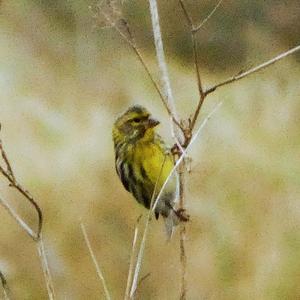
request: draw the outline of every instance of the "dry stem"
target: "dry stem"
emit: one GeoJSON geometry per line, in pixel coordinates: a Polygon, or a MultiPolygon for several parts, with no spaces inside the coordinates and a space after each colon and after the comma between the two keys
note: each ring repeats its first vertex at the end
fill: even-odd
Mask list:
{"type": "MultiPolygon", "coordinates": [[[[52,280],[49,267],[44,248],[41,232],[43,223],[43,219],[42,210],[29,192],[20,185],[15,176],[10,162],[3,146],[2,141],[0,137],[0,149],[1,155],[5,164],[5,168],[0,165],[0,172],[9,182],[9,186],[15,188],[34,208],[38,215],[38,226],[37,231],[34,231],[22,218],[7,202],[0,198],[0,203],[33,240],[35,241],[42,267],[47,289],[49,300],[55,300],[55,295],[52,280]]],[[[0,131],[1,129],[1,123],[0,125],[0,131]]]]}
{"type": "MultiPolygon", "coordinates": [[[[186,300],[187,290],[186,270],[187,264],[187,258],[185,249],[186,231],[186,226],[184,222],[180,222],[180,251],[181,273],[181,278],[180,299],[182,300],[186,300]]],[[[179,191],[179,207],[182,208],[184,207],[185,191],[185,170],[186,172],[185,164],[185,160],[183,159],[181,164],[179,166],[179,186],[180,184],[179,191]]]]}
{"type": "Polygon", "coordinates": [[[50,300],[54,300],[56,297],[55,298],[55,293],[52,281],[52,277],[51,275],[49,266],[45,250],[42,234],[40,234],[40,236],[37,242],[37,248],[39,257],[41,261],[44,277],[46,284],[48,295],[48,296],[50,300]]]}
{"type": "Polygon", "coordinates": [[[132,278],[134,266],[136,255],[136,251],[138,232],[138,226],[141,215],[137,220],[134,232],[134,237],[133,237],[131,253],[130,260],[128,275],[126,288],[125,295],[125,300],[129,300],[130,298],[130,288],[132,284],[132,278]]]}
{"type": "Polygon", "coordinates": [[[91,257],[96,270],[97,275],[103,286],[105,297],[107,300],[111,300],[111,298],[109,290],[107,285],[102,271],[98,263],[95,255],[93,250],[89,239],[84,225],[81,221],[80,224],[80,225],[84,238],[85,242],[87,246],[90,256],[91,257]]]}

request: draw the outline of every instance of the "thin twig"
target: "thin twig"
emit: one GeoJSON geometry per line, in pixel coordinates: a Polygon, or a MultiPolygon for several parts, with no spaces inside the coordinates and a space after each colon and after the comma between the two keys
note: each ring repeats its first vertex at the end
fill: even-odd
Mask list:
{"type": "Polygon", "coordinates": [[[103,273],[100,268],[93,250],[89,239],[84,225],[81,221],[80,224],[80,225],[84,238],[86,244],[90,255],[91,257],[96,270],[97,275],[101,282],[102,283],[106,299],[109,300],[111,300],[111,298],[109,290],[104,277],[103,273]]]}
{"type": "Polygon", "coordinates": [[[19,215],[7,202],[1,198],[0,199],[0,203],[15,220],[25,231],[33,240],[37,241],[37,237],[36,234],[30,227],[19,215]]]}
{"type": "MultiPolygon", "coordinates": [[[[5,150],[4,150],[2,141],[0,138],[0,149],[2,157],[7,167],[7,173],[15,180],[13,171],[7,156],[5,150]]],[[[1,123],[0,125],[0,132],[1,130],[1,123]]]]}
{"type": "Polygon", "coordinates": [[[10,300],[10,290],[7,283],[6,279],[3,273],[0,270],[0,278],[3,290],[3,292],[4,300],[10,300]]]}
{"type": "MultiPolygon", "coordinates": [[[[199,114],[203,103],[205,98],[200,72],[199,60],[198,55],[198,48],[196,36],[196,31],[194,30],[194,26],[193,21],[183,1],[184,0],[179,0],[179,3],[181,7],[190,29],[192,44],[194,62],[197,80],[197,83],[199,95],[199,100],[193,117],[190,124],[190,133],[191,133],[194,127],[199,114]]],[[[186,137],[185,145],[186,143],[186,146],[189,141],[189,137],[186,137]]]]}
{"type": "Polygon", "coordinates": [[[239,80],[244,78],[261,70],[264,69],[269,66],[290,55],[300,50],[300,45],[297,46],[287,51],[282,53],[275,57],[257,66],[239,74],[229,78],[228,79],[213,86],[209,88],[205,91],[205,95],[207,95],[213,92],[218,88],[239,80]]]}
{"type": "Polygon", "coordinates": [[[129,300],[130,298],[130,289],[132,282],[132,277],[134,266],[135,259],[136,255],[136,249],[138,233],[138,226],[139,222],[141,215],[137,220],[134,232],[134,237],[133,237],[131,253],[130,260],[128,275],[126,288],[125,295],[125,300],[129,300]]]}
{"type": "Polygon", "coordinates": [[[204,25],[213,15],[221,4],[223,0],[219,0],[219,1],[208,15],[199,25],[193,28],[193,32],[198,32],[204,25]]]}
{"type": "Polygon", "coordinates": [[[162,93],[159,85],[156,81],[151,73],[149,68],[146,63],[144,58],[143,57],[136,44],[130,29],[127,22],[123,19],[121,19],[126,29],[126,34],[116,25],[117,21],[111,19],[104,11],[99,8],[99,13],[105,18],[106,22],[108,22],[110,26],[114,28],[120,35],[129,45],[132,49],[136,55],[143,67],[152,84],[157,92],[164,106],[173,122],[179,127],[183,133],[183,129],[180,123],[177,118],[173,113],[172,109],[169,104],[167,99],[162,93]]]}
{"type": "Polygon", "coordinates": [[[55,293],[53,285],[52,277],[51,275],[49,266],[45,250],[43,239],[41,234],[37,242],[37,247],[38,253],[42,266],[44,276],[46,284],[48,295],[48,296],[50,300],[54,300],[56,297],[55,298],[55,293]]]}
{"type": "Polygon", "coordinates": [[[193,48],[193,54],[195,67],[197,79],[199,95],[202,98],[204,94],[201,80],[199,64],[198,53],[197,41],[195,35],[193,22],[191,17],[187,10],[183,1],[184,0],[179,0],[179,3],[182,9],[188,24],[190,28],[192,42],[193,48]]]}

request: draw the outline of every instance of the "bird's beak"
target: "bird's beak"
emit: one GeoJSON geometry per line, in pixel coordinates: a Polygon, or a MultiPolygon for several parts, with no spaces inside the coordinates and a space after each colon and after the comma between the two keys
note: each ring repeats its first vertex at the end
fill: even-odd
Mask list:
{"type": "Polygon", "coordinates": [[[148,128],[153,128],[160,124],[161,123],[157,120],[152,118],[149,118],[148,121],[148,128]]]}

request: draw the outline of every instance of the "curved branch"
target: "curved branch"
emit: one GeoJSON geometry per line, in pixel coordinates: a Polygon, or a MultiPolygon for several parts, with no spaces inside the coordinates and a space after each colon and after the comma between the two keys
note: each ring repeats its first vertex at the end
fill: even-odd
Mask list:
{"type": "MultiPolygon", "coordinates": [[[[28,191],[26,190],[17,182],[13,173],[10,173],[8,166],[6,171],[1,165],[0,167],[0,173],[1,173],[6,177],[10,184],[10,187],[16,188],[35,209],[37,213],[38,217],[38,225],[37,232],[31,237],[35,239],[33,240],[38,240],[40,236],[42,228],[43,220],[43,216],[42,211],[38,204],[37,203],[28,191]]],[[[3,148],[2,142],[0,138],[0,150],[2,154],[2,156],[4,155],[7,157],[3,148]]]]}

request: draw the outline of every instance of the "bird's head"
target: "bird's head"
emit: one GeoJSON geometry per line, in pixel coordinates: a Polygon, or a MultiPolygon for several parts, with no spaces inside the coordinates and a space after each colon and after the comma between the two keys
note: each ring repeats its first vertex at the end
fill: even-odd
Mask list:
{"type": "Polygon", "coordinates": [[[149,138],[153,137],[154,133],[154,128],[160,123],[156,119],[152,118],[150,114],[144,107],[137,105],[131,107],[124,113],[118,118],[114,124],[113,131],[113,138],[115,143],[123,142],[127,141],[128,142],[134,142],[140,139],[148,137],[149,138]]]}

